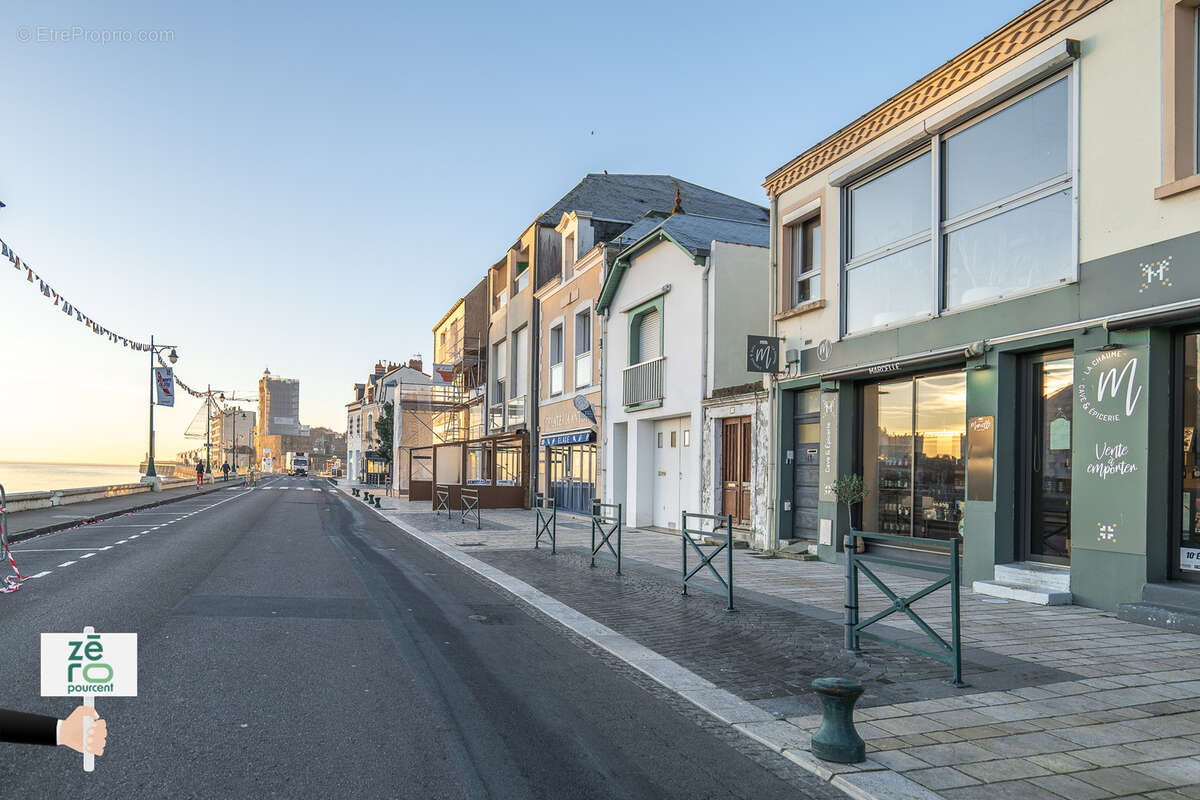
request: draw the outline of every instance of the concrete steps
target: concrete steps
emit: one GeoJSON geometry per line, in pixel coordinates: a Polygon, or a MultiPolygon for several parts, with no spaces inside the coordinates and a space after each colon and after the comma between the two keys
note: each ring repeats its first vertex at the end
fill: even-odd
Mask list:
{"type": "Polygon", "coordinates": [[[1070,568],[1025,562],[995,565],[993,580],[974,581],[972,588],[974,592],[994,597],[1041,605],[1070,605],[1073,599],[1070,589],[1070,568]]]}
{"type": "Polygon", "coordinates": [[[1118,619],[1185,632],[1200,634],[1200,585],[1172,582],[1168,583],[1148,583],[1142,588],[1142,602],[1119,605],[1117,609],[1118,619]]]}

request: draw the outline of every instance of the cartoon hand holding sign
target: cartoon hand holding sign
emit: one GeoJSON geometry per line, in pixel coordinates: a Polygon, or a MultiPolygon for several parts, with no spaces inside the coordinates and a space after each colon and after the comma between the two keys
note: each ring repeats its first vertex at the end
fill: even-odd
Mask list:
{"type": "Polygon", "coordinates": [[[133,633],[97,633],[90,625],[81,633],[41,633],[41,696],[79,696],[83,704],[61,723],[58,736],[60,743],[84,753],[84,771],[91,772],[94,768],[94,755],[102,754],[106,744],[107,726],[94,709],[94,696],[137,696],[137,635],[133,633]]]}

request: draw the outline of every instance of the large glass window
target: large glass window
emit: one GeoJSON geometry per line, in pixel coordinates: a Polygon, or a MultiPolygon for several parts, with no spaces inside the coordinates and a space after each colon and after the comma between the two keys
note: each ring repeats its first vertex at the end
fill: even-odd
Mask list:
{"type": "Polygon", "coordinates": [[[965,373],[953,372],[870,385],[863,388],[863,479],[871,491],[863,505],[863,530],[918,537],[946,539],[957,536],[962,502],[965,498],[966,396],[965,373]]]}
{"type": "Polygon", "coordinates": [[[849,334],[1046,287],[1072,279],[1075,274],[1068,78],[1061,76],[933,141],[938,160],[926,151],[851,187],[846,194],[847,216],[844,329],[849,334]],[[930,228],[936,211],[937,229],[930,228]]]}
{"type": "Polygon", "coordinates": [[[1074,272],[1071,243],[1072,213],[1068,143],[1068,82],[1064,77],[947,137],[943,145],[945,257],[945,306],[950,309],[1051,285],[1070,278],[1074,272]]]}

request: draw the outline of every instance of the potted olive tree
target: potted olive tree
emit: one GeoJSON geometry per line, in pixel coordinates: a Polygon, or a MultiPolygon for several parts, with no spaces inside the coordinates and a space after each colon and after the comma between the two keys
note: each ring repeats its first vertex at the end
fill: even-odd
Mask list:
{"type": "MultiPolygon", "coordinates": [[[[839,506],[845,506],[846,512],[847,530],[852,529],[852,507],[861,504],[869,494],[869,490],[865,486],[861,476],[856,474],[847,474],[838,478],[832,485],[839,506]]],[[[861,539],[857,539],[857,552],[864,552],[866,543],[861,539]]]]}

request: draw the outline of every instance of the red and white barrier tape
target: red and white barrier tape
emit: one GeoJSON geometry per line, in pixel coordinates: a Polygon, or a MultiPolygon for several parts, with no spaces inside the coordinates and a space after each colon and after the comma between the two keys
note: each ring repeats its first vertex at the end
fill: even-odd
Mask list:
{"type": "Polygon", "coordinates": [[[14,575],[5,576],[0,587],[0,594],[15,592],[26,579],[20,572],[9,548],[3,531],[0,531],[0,542],[3,542],[3,546],[4,552],[10,563],[14,575]]]}

